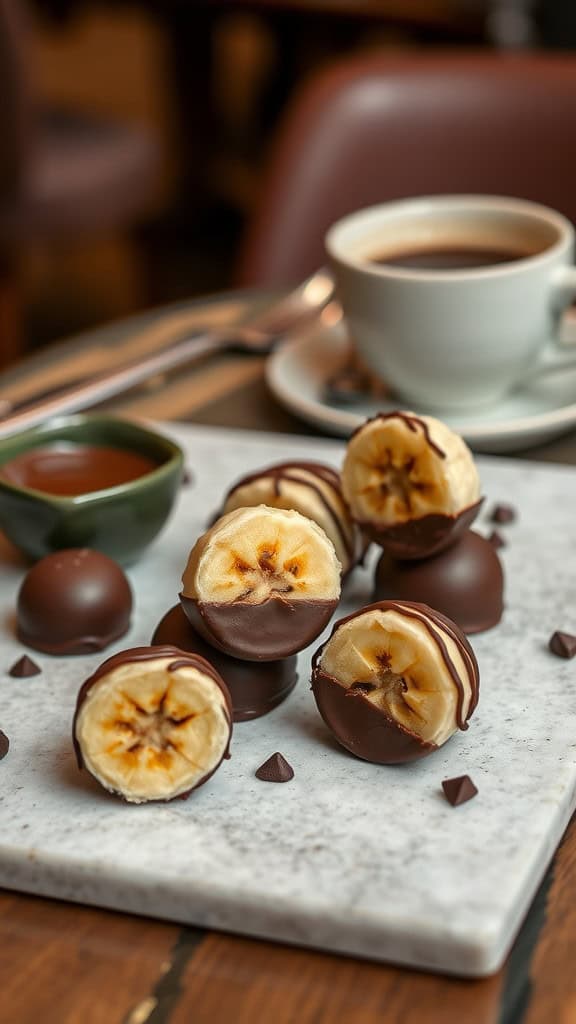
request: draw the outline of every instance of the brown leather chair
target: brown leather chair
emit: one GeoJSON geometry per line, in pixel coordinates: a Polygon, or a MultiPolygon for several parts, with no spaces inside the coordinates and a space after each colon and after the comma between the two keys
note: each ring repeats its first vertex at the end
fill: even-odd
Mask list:
{"type": "Polygon", "coordinates": [[[301,279],[324,261],[323,235],[330,224],[351,210],[383,201],[424,194],[474,192],[513,195],[539,201],[556,208],[576,222],[576,55],[441,53],[399,56],[375,52],[340,61],[308,82],[298,94],[279,129],[262,184],[259,201],[242,246],[237,278],[241,285],[280,285],[301,279]]]}
{"type": "Polygon", "coordinates": [[[159,154],[156,142],[144,127],[69,110],[40,110],[31,92],[27,72],[27,12],[22,0],[0,0],[0,316],[5,312],[0,327],[0,366],[8,364],[22,353],[24,347],[8,292],[14,291],[14,279],[19,245],[29,240],[54,239],[119,229],[131,224],[144,208],[157,177],[159,154]]]}

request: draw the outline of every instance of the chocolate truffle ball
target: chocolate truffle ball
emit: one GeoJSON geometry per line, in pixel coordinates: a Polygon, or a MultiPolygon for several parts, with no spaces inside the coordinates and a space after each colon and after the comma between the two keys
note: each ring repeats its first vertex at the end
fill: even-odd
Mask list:
{"type": "Polygon", "coordinates": [[[252,662],[236,659],[210,646],[194,629],[188,620],[181,606],[177,605],[170,609],[157,626],[152,639],[152,644],[170,644],[184,651],[196,653],[211,663],[226,683],[231,696],[234,723],[262,717],[282,702],[292,691],[298,679],[296,668],[297,658],[293,656],[278,661],[252,662]]]}
{"type": "Polygon", "coordinates": [[[499,623],[503,610],[503,572],[500,560],[493,544],[475,532],[469,530],[456,544],[432,557],[416,561],[400,561],[385,552],[378,562],[375,573],[374,600],[388,600],[415,601],[429,605],[450,618],[466,633],[473,634],[488,630],[499,623]]]}
{"type": "Polygon", "coordinates": [[[29,570],[21,585],[17,601],[17,636],[27,646],[52,655],[84,654],[102,650],[123,635],[129,628],[132,605],[132,595],[129,583],[122,569],[108,556],[89,548],[63,550],[44,557],[29,570]]]}
{"type": "Polygon", "coordinates": [[[340,743],[357,757],[380,764],[394,764],[417,760],[431,753],[441,746],[459,729],[465,730],[478,701],[479,671],[472,648],[461,630],[451,621],[433,609],[419,603],[386,601],[371,605],[337,622],[330,637],[313,657],[312,687],[318,708],[326,724],[340,743]]]}

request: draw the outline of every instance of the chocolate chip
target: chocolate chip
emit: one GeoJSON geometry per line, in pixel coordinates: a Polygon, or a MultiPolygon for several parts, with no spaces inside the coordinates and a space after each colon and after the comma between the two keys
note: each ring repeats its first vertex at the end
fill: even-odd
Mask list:
{"type": "Polygon", "coordinates": [[[441,781],[446,799],[452,806],[456,806],[466,802],[474,797],[478,791],[476,787],[468,775],[463,776],[441,781]]]}
{"type": "Polygon", "coordinates": [[[0,761],[4,758],[8,752],[9,748],[9,741],[7,736],[0,730],[0,761]]]}
{"type": "Polygon", "coordinates": [[[291,780],[294,776],[294,770],[281,753],[276,752],[256,770],[256,777],[263,781],[278,783],[283,783],[291,780]]]}
{"type": "Polygon", "coordinates": [[[500,524],[508,524],[516,520],[517,516],[516,508],[509,504],[502,503],[496,505],[492,511],[491,517],[491,521],[500,524]]]}
{"type": "Polygon", "coordinates": [[[26,655],[24,655],[13,664],[9,670],[8,674],[12,677],[19,678],[24,678],[34,676],[41,673],[41,668],[30,658],[26,655]]]}
{"type": "Polygon", "coordinates": [[[186,467],[183,472],[181,480],[181,486],[185,487],[190,486],[194,479],[194,477],[190,469],[186,467]]]}
{"type": "Polygon", "coordinates": [[[494,530],[488,538],[489,541],[496,550],[506,546],[507,542],[503,537],[498,531],[494,530]]]}
{"type": "Polygon", "coordinates": [[[576,655],[576,636],[574,635],[558,631],[556,630],[550,638],[548,646],[551,652],[561,658],[570,659],[576,655]]]}

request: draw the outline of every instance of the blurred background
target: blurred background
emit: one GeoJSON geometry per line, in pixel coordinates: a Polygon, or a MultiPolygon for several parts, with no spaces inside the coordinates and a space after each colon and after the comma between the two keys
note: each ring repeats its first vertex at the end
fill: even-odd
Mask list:
{"type": "Polygon", "coordinates": [[[476,50],[568,50],[576,48],[576,4],[569,0],[175,0],[0,0],[0,107],[3,135],[0,145],[0,330],[4,364],[70,333],[150,306],[233,287],[239,243],[254,207],[269,146],[287,104],[306,77],[340,55],[375,48],[392,52],[441,49],[476,50]]]}

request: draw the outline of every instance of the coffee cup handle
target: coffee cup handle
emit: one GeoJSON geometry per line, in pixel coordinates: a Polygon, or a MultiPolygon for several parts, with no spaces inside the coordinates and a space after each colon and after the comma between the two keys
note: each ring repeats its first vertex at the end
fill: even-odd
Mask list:
{"type": "MultiPolygon", "coordinates": [[[[560,331],[541,352],[539,358],[522,380],[523,384],[543,373],[576,366],[576,319],[568,328],[560,331]]],[[[552,277],[552,301],[554,310],[558,315],[560,327],[562,323],[562,315],[576,296],[576,265],[557,268],[552,277]]]]}

